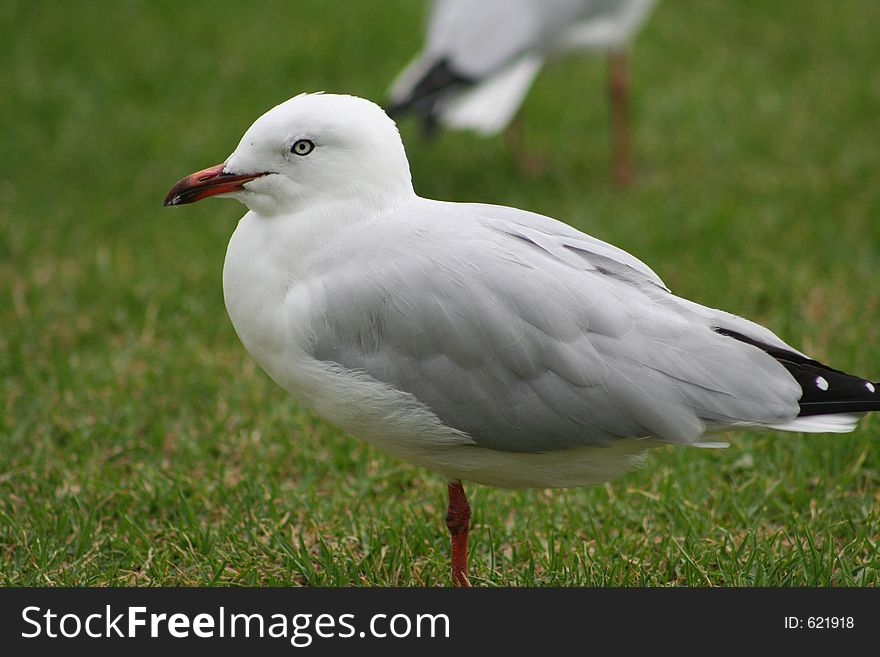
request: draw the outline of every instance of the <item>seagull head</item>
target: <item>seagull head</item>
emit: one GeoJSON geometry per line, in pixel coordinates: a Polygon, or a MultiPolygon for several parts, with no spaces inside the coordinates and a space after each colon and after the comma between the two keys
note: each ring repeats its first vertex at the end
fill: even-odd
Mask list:
{"type": "Polygon", "coordinates": [[[299,95],[273,108],[257,119],[245,133],[234,152],[222,163],[194,173],[182,179],[171,189],[165,200],[165,206],[192,203],[213,195],[235,198],[259,214],[273,215],[292,212],[327,203],[358,202],[374,206],[378,209],[402,202],[414,195],[407,158],[396,126],[380,107],[369,101],[355,96],[316,93],[299,95]]]}

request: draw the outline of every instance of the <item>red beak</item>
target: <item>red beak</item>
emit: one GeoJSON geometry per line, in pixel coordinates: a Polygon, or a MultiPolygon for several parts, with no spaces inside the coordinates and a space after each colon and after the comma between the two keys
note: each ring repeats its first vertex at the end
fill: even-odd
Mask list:
{"type": "Polygon", "coordinates": [[[186,204],[195,202],[213,195],[233,192],[242,190],[244,184],[261,176],[266,173],[246,174],[240,175],[236,174],[224,173],[225,162],[223,163],[194,173],[180,180],[170,191],[164,201],[164,206],[186,204]]]}

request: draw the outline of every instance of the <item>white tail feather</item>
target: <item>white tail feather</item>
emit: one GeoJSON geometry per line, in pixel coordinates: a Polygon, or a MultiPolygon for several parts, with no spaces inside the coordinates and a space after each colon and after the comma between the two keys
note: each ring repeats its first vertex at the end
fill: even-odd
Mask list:
{"type": "Polygon", "coordinates": [[[859,413],[841,413],[798,417],[789,422],[766,426],[771,429],[798,432],[821,433],[847,433],[854,430],[863,414],[859,413]]]}
{"type": "Polygon", "coordinates": [[[523,57],[474,87],[450,100],[440,113],[440,118],[443,124],[450,128],[472,130],[484,136],[490,136],[501,132],[510,122],[523,101],[543,63],[543,58],[535,55],[523,57]]]}

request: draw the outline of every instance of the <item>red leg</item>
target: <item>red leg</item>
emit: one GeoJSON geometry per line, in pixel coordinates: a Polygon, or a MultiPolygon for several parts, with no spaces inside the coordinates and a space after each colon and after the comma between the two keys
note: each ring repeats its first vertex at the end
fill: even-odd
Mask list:
{"type": "Polygon", "coordinates": [[[461,482],[457,481],[448,484],[448,491],[449,503],[446,516],[446,523],[451,535],[452,557],[451,555],[453,585],[457,586],[469,587],[470,583],[467,574],[467,559],[469,523],[471,515],[471,509],[461,482]]]}
{"type": "Polygon", "coordinates": [[[627,57],[625,52],[612,51],[609,55],[609,89],[611,104],[614,179],[617,184],[624,186],[630,183],[633,175],[629,140],[628,99],[628,74],[627,57]]]}

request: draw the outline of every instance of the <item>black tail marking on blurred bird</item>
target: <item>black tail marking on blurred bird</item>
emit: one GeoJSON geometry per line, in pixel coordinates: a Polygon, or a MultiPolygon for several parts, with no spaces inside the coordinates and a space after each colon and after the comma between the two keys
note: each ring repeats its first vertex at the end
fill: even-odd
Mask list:
{"type": "Polygon", "coordinates": [[[851,375],[790,351],[760,342],[737,332],[715,326],[713,330],[720,334],[760,348],[782,364],[802,388],[803,394],[799,401],[800,410],[799,416],[880,411],[880,384],[851,375]]]}
{"type": "Polygon", "coordinates": [[[460,74],[453,69],[446,58],[439,60],[429,68],[405,98],[385,108],[386,113],[394,119],[404,115],[410,111],[417,113],[422,122],[424,133],[428,138],[435,133],[437,125],[437,105],[448,93],[469,85],[473,84],[474,80],[460,74]]]}

